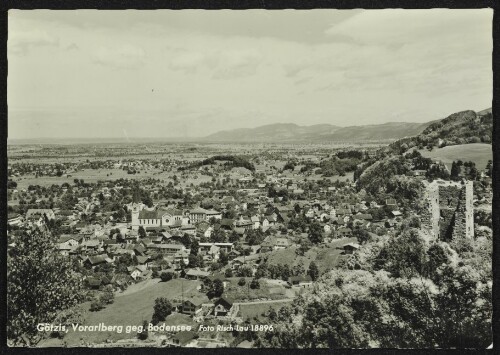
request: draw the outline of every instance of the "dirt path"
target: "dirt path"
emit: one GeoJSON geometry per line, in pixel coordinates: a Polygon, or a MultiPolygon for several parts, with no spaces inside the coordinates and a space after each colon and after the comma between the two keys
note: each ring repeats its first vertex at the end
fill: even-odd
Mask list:
{"type": "Polygon", "coordinates": [[[260,301],[244,302],[235,302],[235,304],[240,305],[245,305],[258,304],[275,303],[290,302],[294,300],[293,298],[285,298],[287,299],[271,300],[260,301]]]}
{"type": "Polygon", "coordinates": [[[136,284],[130,285],[125,291],[118,293],[115,294],[115,297],[119,297],[132,294],[150,287],[160,282],[160,279],[147,279],[136,284]]]}

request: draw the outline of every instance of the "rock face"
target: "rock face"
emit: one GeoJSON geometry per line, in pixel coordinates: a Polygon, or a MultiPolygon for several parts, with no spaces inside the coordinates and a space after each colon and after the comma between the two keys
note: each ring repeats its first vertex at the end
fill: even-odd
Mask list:
{"type": "Polygon", "coordinates": [[[434,238],[445,241],[458,240],[464,238],[473,238],[474,234],[473,203],[473,182],[469,181],[462,183],[437,180],[428,185],[425,192],[425,197],[427,206],[422,215],[422,226],[429,231],[434,238]]]}

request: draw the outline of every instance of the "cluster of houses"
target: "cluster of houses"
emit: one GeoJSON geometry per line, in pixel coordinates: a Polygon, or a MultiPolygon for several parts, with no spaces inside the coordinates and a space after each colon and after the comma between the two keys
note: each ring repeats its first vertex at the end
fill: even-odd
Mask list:
{"type": "MultiPolygon", "coordinates": [[[[100,213],[101,218],[88,223],[81,216],[98,209],[104,199],[112,198],[122,186],[102,187],[85,197],[78,197],[73,209],[30,209],[25,215],[9,214],[8,224],[19,226],[43,225],[47,220],[59,219],[74,232],[60,235],[57,244],[60,253],[76,259],[82,267],[97,272],[87,275],[86,284],[91,289],[101,289],[108,284],[117,288],[167,272],[186,279],[201,281],[215,277],[209,266],[220,260],[223,252],[228,261],[227,266],[235,275],[241,267],[248,267],[254,275],[259,265],[270,253],[292,247],[296,240],[288,225],[297,212],[308,220],[318,222],[323,230],[324,241],[353,236],[353,228],[370,228],[377,225],[392,229],[401,223],[402,216],[398,209],[397,201],[390,199],[383,201],[361,201],[356,194],[353,185],[348,183],[343,188],[323,187],[311,192],[300,182],[289,183],[289,176],[267,175],[267,183],[255,182],[251,176],[241,176],[238,181],[246,186],[232,191],[225,189],[214,190],[205,186],[187,187],[184,192],[194,197],[202,196],[194,206],[181,208],[173,202],[156,201],[151,208],[142,203],[131,203],[126,206],[130,215],[119,219],[113,219],[110,213],[100,213]],[[202,256],[205,267],[190,265],[191,250],[185,244],[186,235],[198,240],[198,256],[202,256]],[[106,273],[111,276],[96,276],[100,270],[115,270],[123,260],[134,260],[119,273],[106,273]],[[288,199],[278,196],[269,197],[268,192],[270,182],[277,191],[285,189],[294,197],[288,199]],[[265,237],[256,245],[250,245],[246,239],[254,231],[265,232],[265,237]],[[392,212],[390,217],[378,218],[370,212],[388,207],[392,212]],[[216,241],[221,233],[227,235],[224,241],[216,241]]],[[[174,305],[177,311],[197,318],[209,314],[215,317],[235,317],[238,312],[237,302],[225,296],[211,303],[204,293],[181,300],[174,305]]],[[[308,274],[288,278],[288,286],[297,289],[310,288],[313,282],[308,274]]],[[[343,245],[345,254],[351,254],[360,247],[355,242],[343,245]]]]}
{"type": "MultiPolygon", "coordinates": [[[[182,243],[182,239],[186,234],[198,239],[210,240],[213,234],[222,230],[226,232],[234,232],[240,237],[244,247],[250,249],[249,255],[243,256],[234,247],[234,243],[200,243],[200,253],[208,263],[218,260],[222,250],[226,252],[231,261],[230,267],[234,270],[245,263],[255,268],[256,264],[251,263],[251,256],[291,247],[293,241],[286,235],[269,235],[257,246],[245,246],[245,238],[250,230],[262,230],[286,228],[291,215],[297,207],[308,219],[318,221],[322,227],[326,240],[333,235],[337,238],[352,236],[352,227],[367,228],[374,223],[390,228],[396,226],[401,220],[401,214],[397,209],[397,201],[390,199],[384,201],[386,206],[393,207],[393,217],[378,222],[366,211],[382,207],[373,201],[368,203],[347,197],[335,205],[325,199],[301,200],[271,204],[265,194],[253,192],[253,196],[244,195],[243,201],[238,201],[232,196],[223,195],[228,192],[224,190],[214,193],[220,196],[222,211],[198,207],[182,210],[172,207],[156,205],[150,208],[141,203],[131,203],[127,206],[131,215],[131,223],[120,221],[111,225],[104,225],[97,223],[90,225],[78,219],[78,215],[84,213],[94,204],[100,203],[95,192],[91,199],[79,198],[72,211],[66,211],[46,209],[31,209],[23,216],[13,214],[9,215],[8,223],[12,225],[22,225],[26,223],[41,224],[46,219],[62,218],[79,233],[59,236],[58,246],[61,253],[78,257],[82,264],[92,267],[105,263],[112,264],[122,255],[127,254],[136,258],[138,264],[129,267],[130,277],[134,280],[144,279],[151,276],[151,270],[158,268],[158,255],[162,256],[165,261],[161,263],[173,270],[178,270],[185,266],[189,267],[189,250],[182,243]],[[238,212],[236,218],[223,218],[223,214],[230,207],[238,212]],[[146,236],[140,236],[140,229],[144,229],[146,236]],[[116,229],[115,235],[109,233],[112,229],[116,229]]],[[[187,269],[186,278],[198,279],[206,274],[206,270],[187,269]]],[[[104,187],[99,193],[104,194],[111,193],[104,187]]]]}

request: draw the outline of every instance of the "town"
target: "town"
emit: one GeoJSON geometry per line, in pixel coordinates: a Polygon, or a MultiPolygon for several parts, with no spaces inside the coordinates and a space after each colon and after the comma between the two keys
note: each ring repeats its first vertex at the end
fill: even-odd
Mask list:
{"type": "MultiPolygon", "coordinates": [[[[395,240],[411,227],[417,227],[435,240],[445,241],[459,251],[464,240],[482,240],[491,243],[492,157],[485,153],[465,162],[458,157],[451,162],[426,156],[445,147],[441,138],[427,141],[420,136],[415,140],[404,139],[391,144],[220,144],[198,143],[155,144],[37,145],[9,145],[8,222],[9,253],[15,258],[15,251],[27,233],[42,240],[51,240],[58,257],[67,261],[81,282],[82,296],[73,308],[78,315],[62,319],[68,323],[144,326],[159,324],[192,326],[193,331],[120,333],[48,332],[42,341],[45,346],[124,346],[251,347],[264,342],[258,334],[272,329],[276,314],[311,292],[320,278],[334,269],[363,270],[363,250],[380,240],[395,240]]],[[[491,120],[491,112],[477,114],[477,122],[491,120]]],[[[486,141],[469,145],[491,146],[486,141]]]]}

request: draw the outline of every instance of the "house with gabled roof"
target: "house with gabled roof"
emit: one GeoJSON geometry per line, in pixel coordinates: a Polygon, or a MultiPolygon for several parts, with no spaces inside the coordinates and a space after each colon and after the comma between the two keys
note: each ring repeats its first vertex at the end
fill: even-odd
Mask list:
{"type": "Polygon", "coordinates": [[[198,314],[198,313],[202,311],[202,305],[207,302],[208,302],[208,297],[207,297],[203,295],[197,295],[183,301],[180,307],[180,309],[181,313],[188,314],[194,316],[198,314]]]}
{"type": "Polygon", "coordinates": [[[391,207],[397,207],[397,202],[396,200],[392,198],[389,198],[385,200],[385,205],[391,207]]]}
{"type": "Polygon", "coordinates": [[[352,236],[352,230],[349,228],[345,227],[341,227],[336,230],[335,236],[339,238],[342,237],[348,237],[352,236]]]}
{"type": "Polygon", "coordinates": [[[69,247],[73,247],[77,246],[83,241],[83,237],[80,235],[79,235],[64,234],[60,236],[58,240],[59,246],[69,247]]]}
{"type": "Polygon", "coordinates": [[[134,280],[147,278],[147,277],[151,275],[151,271],[147,269],[148,268],[144,265],[137,265],[133,266],[126,267],[129,272],[129,274],[134,280]]]}
{"type": "Polygon", "coordinates": [[[231,219],[229,219],[225,218],[227,219],[222,219],[220,223],[220,228],[226,230],[230,231],[231,230],[234,228],[234,221],[231,219]]]}
{"type": "Polygon", "coordinates": [[[257,229],[259,228],[261,223],[260,224],[260,220],[259,216],[255,215],[250,218],[250,222],[251,221],[253,225],[253,229],[257,229]]]}
{"type": "Polygon", "coordinates": [[[210,274],[209,272],[201,270],[202,269],[197,268],[194,268],[190,269],[186,272],[185,277],[190,280],[201,280],[209,276],[210,274]]]}
{"type": "Polygon", "coordinates": [[[102,283],[102,281],[100,278],[94,277],[88,277],[86,280],[87,285],[92,289],[99,289],[102,283]]]}
{"type": "Polygon", "coordinates": [[[288,278],[288,284],[293,287],[293,286],[303,288],[308,288],[312,286],[313,282],[311,276],[307,275],[304,275],[300,276],[292,276],[288,278]]]}
{"type": "Polygon", "coordinates": [[[83,261],[83,265],[87,267],[88,268],[94,268],[95,266],[103,264],[108,263],[107,259],[109,259],[109,256],[106,254],[102,254],[104,255],[95,255],[89,256],[83,261]]]}
{"type": "Polygon", "coordinates": [[[55,215],[53,210],[51,209],[28,209],[26,213],[26,219],[29,220],[37,220],[41,218],[42,217],[46,216],[48,220],[52,220],[55,219],[55,215]]]}
{"type": "Polygon", "coordinates": [[[231,298],[226,296],[223,296],[218,299],[214,304],[214,306],[213,313],[215,317],[226,316],[230,313],[233,307],[234,303],[234,299],[231,298]]]}
{"type": "Polygon", "coordinates": [[[189,217],[191,221],[191,223],[195,223],[200,221],[204,221],[207,220],[207,210],[204,209],[200,207],[196,207],[188,211],[189,217]]]}
{"type": "Polygon", "coordinates": [[[286,238],[273,236],[271,235],[267,236],[261,244],[261,248],[260,251],[261,253],[268,252],[274,250],[280,250],[288,248],[291,244],[289,240],[286,238]]]}

